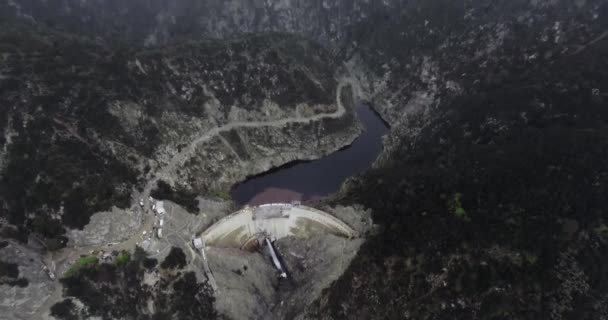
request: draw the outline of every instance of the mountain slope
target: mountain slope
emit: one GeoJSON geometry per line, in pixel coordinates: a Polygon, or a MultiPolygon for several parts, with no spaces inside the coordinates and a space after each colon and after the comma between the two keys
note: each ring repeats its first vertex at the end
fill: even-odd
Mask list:
{"type": "MultiPolygon", "coordinates": [[[[141,186],[205,131],[233,121],[291,119],[306,114],[321,115],[336,112],[334,98],[339,92],[336,78],[346,75],[357,97],[369,101],[392,128],[385,142],[385,151],[371,171],[349,181],[329,204],[360,204],[372,209],[379,232],[368,239],[345,274],[299,317],[303,318],[342,319],[598,319],[608,318],[608,281],[606,273],[608,246],[608,217],[606,213],[608,102],[608,1],[475,0],[315,1],[131,1],[38,1],[0,2],[1,17],[37,28],[42,40],[33,41],[14,30],[6,31],[0,80],[4,111],[0,116],[6,150],[2,155],[3,179],[4,209],[18,208],[11,221],[61,242],[62,224],[50,218],[75,196],[91,195],[64,210],[64,218],[79,210],[88,210],[78,225],[86,223],[89,214],[111,203],[127,202],[128,189],[141,186]],[[91,74],[100,75],[93,85],[87,85],[91,74]],[[64,169],[61,155],[74,165],[64,169]],[[290,36],[259,31],[298,33],[290,36]],[[42,51],[48,61],[37,63],[42,51]],[[79,107],[69,107],[77,96],[79,107]],[[58,190],[48,187],[56,179],[58,190]],[[113,180],[111,188],[101,178],[113,180]],[[82,193],[84,186],[96,192],[82,193]]],[[[322,152],[305,151],[309,157],[319,156],[344,144],[357,133],[352,116],[339,121],[328,120],[309,125],[234,129],[193,148],[193,157],[159,178],[189,194],[214,194],[251,173],[294,159],[298,148],[324,146],[322,152]],[[258,164],[247,168],[252,158],[258,164]]]]}
{"type": "MultiPolygon", "coordinates": [[[[146,178],[167,163],[173,154],[203,133],[229,123],[242,121],[271,121],[301,114],[320,114],[335,108],[336,86],[332,60],[323,48],[299,37],[280,34],[253,36],[228,42],[211,41],[190,43],[149,50],[118,48],[75,35],[62,33],[28,24],[6,24],[0,35],[3,59],[0,65],[2,96],[2,129],[4,133],[0,187],[4,196],[1,200],[8,222],[24,231],[33,230],[52,241],[50,247],[57,248],[64,242],[62,227],[83,228],[93,213],[108,209],[112,206],[129,207],[133,188],[142,188],[146,178]]],[[[260,169],[254,166],[243,168],[237,165],[213,177],[191,177],[185,188],[198,194],[221,190],[260,169]]],[[[223,165],[202,154],[190,162],[193,167],[200,161],[217,169],[223,165]]],[[[248,139],[262,142],[283,132],[264,132],[248,139]]],[[[330,123],[313,124],[307,128],[291,128],[303,132],[325,128],[330,123]]],[[[222,145],[215,155],[234,157],[232,149],[222,145]]],[[[313,155],[337,147],[330,144],[305,154],[313,155]]],[[[286,157],[275,152],[253,162],[286,157]]],[[[286,153],[295,148],[284,143],[275,147],[286,153]]],[[[255,151],[241,156],[256,157],[255,151]]]]}

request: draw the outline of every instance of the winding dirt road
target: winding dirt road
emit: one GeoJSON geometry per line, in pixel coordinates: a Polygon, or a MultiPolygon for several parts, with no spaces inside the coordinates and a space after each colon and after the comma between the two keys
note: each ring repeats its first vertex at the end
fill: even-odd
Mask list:
{"type": "Polygon", "coordinates": [[[300,116],[268,121],[235,122],[229,123],[211,130],[198,137],[185,147],[169,161],[169,163],[156,173],[152,179],[148,181],[142,195],[145,199],[145,208],[149,210],[149,194],[161,177],[167,174],[186,161],[190,159],[196,148],[200,144],[208,141],[221,133],[240,128],[273,127],[282,127],[289,124],[300,123],[307,123],[313,121],[317,121],[325,119],[334,119],[339,118],[344,115],[345,109],[340,99],[341,93],[344,86],[350,84],[350,79],[343,79],[338,85],[336,92],[336,103],[338,108],[334,113],[319,114],[309,117],[302,117],[300,116]]]}

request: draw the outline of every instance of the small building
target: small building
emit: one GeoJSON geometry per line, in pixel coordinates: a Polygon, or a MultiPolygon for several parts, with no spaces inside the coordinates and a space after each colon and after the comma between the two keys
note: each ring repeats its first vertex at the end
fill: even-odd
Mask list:
{"type": "Polygon", "coordinates": [[[164,206],[164,202],[162,201],[158,201],[156,204],[156,211],[157,213],[162,215],[166,213],[164,206]]]}
{"type": "Polygon", "coordinates": [[[164,224],[164,218],[161,218],[159,222],[159,226],[162,228],[164,224]]]}
{"type": "Polygon", "coordinates": [[[202,239],[200,238],[196,238],[192,240],[192,242],[193,246],[197,249],[199,249],[203,248],[204,245],[202,239]]]}
{"type": "Polygon", "coordinates": [[[162,238],[162,228],[159,228],[157,231],[157,236],[159,239],[162,238]]]}

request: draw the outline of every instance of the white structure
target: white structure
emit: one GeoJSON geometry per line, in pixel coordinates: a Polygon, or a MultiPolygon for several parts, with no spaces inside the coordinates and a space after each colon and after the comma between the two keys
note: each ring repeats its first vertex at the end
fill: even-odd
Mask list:
{"type": "Polygon", "coordinates": [[[157,213],[162,215],[166,213],[164,206],[164,202],[162,201],[157,201],[155,205],[155,210],[157,213]]]}
{"type": "Polygon", "coordinates": [[[193,246],[197,249],[200,249],[204,247],[204,246],[203,242],[201,238],[194,238],[192,242],[193,246]]]}
{"type": "Polygon", "coordinates": [[[284,269],[280,261],[273,245],[267,237],[265,240],[266,246],[271,256],[272,261],[275,267],[279,272],[281,278],[287,278],[287,274],[284,269]]]}
{"type": "Polygon", "coordinates": [[[240,248],[254,238],[262,234],[271,236],[276,239],[280,239],[289,236],[304,238],[316,233],[329,233],[349,238],[359,236],[357,232],[340,220],[329,214],[319,210],[301,205],[295,206],[288,204],[269,204],[256,207],[246,207],[222,219],[207,229],[200,237],[207,246],[224,247],[236,247],[240,248]]]}
{"type": "Polygon", "coordinates": [[[55,280],[56,278],[56,277],[52,270],[45,265],[43,265],[43,269],[46,273],[47,275],[51,280],[55,280]]]}

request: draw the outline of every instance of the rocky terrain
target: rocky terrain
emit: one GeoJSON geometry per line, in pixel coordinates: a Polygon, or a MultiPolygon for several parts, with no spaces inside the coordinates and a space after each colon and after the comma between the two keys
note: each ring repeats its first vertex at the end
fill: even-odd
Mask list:
{"type": "MultiPolygon", "coordinates": [[[[65,272],[60,284],[49,283],[48,279],[36,280],[45,284],[38,298],[55,289],[60,295],[49,307],[50,314],[59,319],[76,319],[98,317],[105,319],[127,318],[146,319],[200,319],[227,318],[232,319],[253,318],[276,319],[291,318],[301,313],[304,307],[320,296],[321,291],[341,275],[354,257],[363,242],[363,238],[350,239],[323,233],[314,233],[308,238],[289,237],[278,240],[275,244],[282,253],[290,276],[288,280],[278,278],[277,274],[268,257],[258,252],[248,252],[237,248],[207,247],[205,255],[192,248],[189,239],[202,231],[227,214],[230,207],[226,202],[202,201],[202,214],[193,215],[174,203],[165,202],[167,213],[164,226],[165,236],[161,239],[154,238],[143,242],[130,254],[122,251],[106,261],[93,260],[90,265],[73,269],[91,255],[82,256],[65,272]],[[205,273],[207,260],[212,275],[205,273]]],[[[372,229],[370,212],[359,207],[346,207],[324,208],[354,226],[358,233],[367,234],[372,229]]],[[[17,304],[10,314],[18,318],[26,314],[28,306],[17,304]]],[[[44,310],[43,298],[35,308],[44,310]]],[[[29,300],[24,291],[19,291],[24,300],[29,300]]]]}
{"type": "Polygon", "coordinates": [[[72,297],[54,305],[51,309],[51,315],[58,318],[67,319],[76,319],[96,316],[106,319],[131,318],[143,318],[147,314],[154,314],[155,319],[207,319],[217,317],[212,306],[214,301],[211,290],[206,284],[197,282],[196,272],[184,270],[186,266],[186,256],[181,249],[174,247],[156,269],[159,262],[155,259],[146,257],[145,252],[140,248],[136,249],[129,261],[113,264],[101,264],[97,267],[84,269],[76,275],[68,276],[62,280],[66,295],[72,297]],[[158,271],[151,272],[152,268],[158,271]]]}
{"type": "MultiPolygon", "coordinates": [[[[380,51],[391,59],[378,59],[376,77],[368,80],[378,109],[394,127],[377,169],[349,184],[339,202],[358,202],[373,209],[375,221],[385,229],[365,244],[350,268],[311,309],[310,318],[341,319],[393,318],[398,319],[597,319],[607,318],[606,264],[607,241],[605,227],[607,216],[604,209],[606,104],[606,22],[608,6],[605,1],[553,2],[515,1],[478,3],[466,10],[448,6],[409,11],[386,26],[395,29],[402,22],[410,27],[402,32],[404,49],[380,51]],[[369,190],[388,190],[381,198],[369,190]]],[[[360,59],[373,62],[381,45],[397,42],[379,41],[370,54],[359,52],[360,59]]],[[[399,37],[398,33],[378,33],[399,37]]]]}
{"type": "MultiPolygon", "coordinates": [[[[291,160],[316,158],[349,143],[359,130],[348,110],[340,114],[343,93],[352,91],[357,101],[368,101],[391,126],[384,152],[372,171],[350,180],[339,194],[326,201],[333,205],[360,204],[370,209],[379,229],[361,247],[344,274],[310,304],[278,311],[285,318],[363,319],[608,319],[608,279],[606,273],[608,246],[608,216],[605,212],[608,74],[608,2],[604,0],[500,0],[450,1],[446,0],[340,1],[7,1],[0,1],[0,16],[4,22],[0,32],[0,128],[4,132],[0,154],[3,237],[24,241],[29,232],[53,250],[68,242],[63,228],[83,228],[94,212],[110,210],[111,205],[129,207],[132,191],[166,181],[168,198],[187,199],[195,195],[222,196],[232,183],[291,160]]],[[[16,293],[27,278],[30,288],[38,279],[28,272],[24,259],[3,258],[3,285],[16,293]]],[[[167,294],[179,294],[179,276],[167,294]]],[[[208,303],[204,283],[196,296],[208,303]]],[[[70,301],[58,307],[72,317],[70,301]]],[[[294,305],[311,297],[294,295],[294,305]]],[[[145,318],[148,311],[122,316],[145,318]]]]}
{"type": "Polygon", "coordinates": [[[147,49],[141,46],[124,47],[72,31],[61,30],[26,20],[3,21],[0,39],[2,58],[0,70],[2,141],[0,191],[2,237],[15,241],[2,253],[3,283],[11,289],[9,297],[2,305],[13,317],[28,318],[44,306],[44,300],[62,293],[46,278],[45,266],[63,274],[78,255],[108,243],[133,248],[135,234],[150,226],[151,221],[137,205],[140,197],[146,200],[152,191],[169,199],[179,200],[195,214],[198,196],[225,197],[230,186],[252,175],[293,160],[314,159],[351,143],[360,130],[353,110],[350,86],[336,77],[332,56],[322,46],[296,35],[273,33],[249,36],[227,41],[203,40],[147,49]],[[29,251],[34,258],[27,259],[18,252],[29,251]],[[28,287],[28,279],[37,281],[28,287]]]}
{"type": "Polygon", "coordinates": [[[64,243],[62,227],[82,228],[94,212],[129,206],[132,188],[141,188],[150,175],[158,174],[173,186],[177,180],[182,190],[208,195],[221,194],[233,184],[251,175],[298,158],[313,158],[337,149],[353,140],[358,131],[353,117],[325,120],[320,114],[339,112],[336,102],[337,86],[331,61],[323,48],[295,36],[275,34],[225,42],[209,41],[155,49],[114,49],[88,39],[26,24],[8,25],[2,29],[2,119],[3,140],[1,189],[8,222],[20,230],[31,230],[50,241],[50,246],[56,248],[64,243]]]}
{"type": "Polygon", "coordinates": [[[0,4],[2,17],[10,19],[16,17],[63,30],[77,30],[88,35],[101,37],[108,41],[117,42],[135,43],[139,45],[154,46],[185,40],[232,37],[247,33],[271,32],[275,31],[302,34],[326,44],[330,44],[344,38],[351,33],[352,26],[365,25],[370,17],[380,17],[404,5],[405,1],[395,0],[378,1],[360,0],[332,1],[322,0],[285,0],[265,1],[261,0],[245,1],[232,0],[228,1],[217,0],[203,1],[190,0],[180,1],[152,1],[137,0],[126,2],[115,0],[108,1],[102,0],[82,1],[72,0],[57,2],[38,0],[17,1],[3,0],[0,4]]]}

